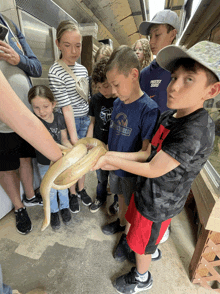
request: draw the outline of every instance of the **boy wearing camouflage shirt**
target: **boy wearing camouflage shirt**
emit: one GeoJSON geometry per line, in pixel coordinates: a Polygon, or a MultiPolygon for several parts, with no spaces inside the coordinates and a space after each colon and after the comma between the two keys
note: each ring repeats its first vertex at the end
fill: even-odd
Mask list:
{"type": "Polygon", "coordinates": [[[216,96],[220,93],[220,60],[219,55],[220,45],[206,41],[202,41],[188,50],[172,45],[161,50],[157,56],[157,61],[160,66],[171,72],[171,81],[167,89],[167,106],[171,109],[162,114],[155,129],[150,146],[146,151],[130,153],[107,152],[105,156],[101,157],[94,168],[121,169],[139,175],[138,188],[131,200],[125,217],[129,223],[126,228],[127,242],[131,250],[129,258],[135,255],[136,265],[128,274],[123,275],[116,279],[114,286],[119,293],[135,293],[147,290],[152,287],[153,280],[149,271],[151,256],[155,251],[172,218],[182,211],[193,181],[196,177],[206,162],[212,150],[215,136],[215,127],[214,123],[203,106],[205,101],[216,96]]]}

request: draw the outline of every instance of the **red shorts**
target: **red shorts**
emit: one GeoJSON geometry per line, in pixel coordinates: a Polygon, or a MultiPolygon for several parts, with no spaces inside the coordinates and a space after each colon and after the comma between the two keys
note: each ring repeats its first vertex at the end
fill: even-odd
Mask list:
{"type": "Polygon", "coordinates": [[[131,224],[129,231],[127,235],[127,242],[130,248],[135,252],[141,255],[144,254],[150,254],[154,253],[159,243],[167,229],[171,221],[171,218],[163,222],[153,222],[142,216],[136,208],[134,198],[134,194],[133,194],[126,214],[125,216],[127,221],[131,224]]]}

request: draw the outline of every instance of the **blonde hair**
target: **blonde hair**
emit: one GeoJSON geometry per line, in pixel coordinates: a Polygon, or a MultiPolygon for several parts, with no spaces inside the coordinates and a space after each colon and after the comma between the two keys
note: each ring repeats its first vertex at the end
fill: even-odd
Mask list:
{"type": "Polygon", "coordinates": [[[60,41],[60,40],[63,34],[67,31],[78,31],[80,35],[80,33],[79,28],[77,24],[70,20],[66,20],[61,22],[60,23],[57,28],[56,33],[56,37],[58,41],[59,43],[60,41]]]}
{"type": "Polygon", "coordinates": [[[150,64],[153,59],[153,56],[151,51],[149,41],[145,38],[143,38],[138,40],[132,45],[132,49],[135,50],[135,48],[138,42],[140,42],[143,49],[144,58],[143,60],[141,65],[140,63],[141,69],[141,70],[150,64]]]}
{"type": "MultiPolygon", "coordinates": [[[[77,31],[81,36],[78,25],[72,21],[70,20],[66,20],[61,22],[60,22],[57,28],[56,33],[56,37],[58,42],[60,42],[61,39],[63,34],[67,31],[77,31]]],[[[62,53],[61,53],[59,58],[61,59],[62,57],[62,53]]]]}
{"type": "Polygon", "coordinates": [[[100,48],[97,51],[94,57],[94,59],[95,63],[100,60],[100,56],[105,57],[110,57],[113,51],[111,47],[107,44],[102,44],[100,48]]]}

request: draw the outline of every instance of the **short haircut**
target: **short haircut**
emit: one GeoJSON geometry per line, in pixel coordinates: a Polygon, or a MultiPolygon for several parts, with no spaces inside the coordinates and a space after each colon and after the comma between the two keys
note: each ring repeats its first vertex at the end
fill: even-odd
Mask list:
{"type": "Polygon", "coordinates": [[[205,72],[207,77],[207,81],[206,86],[208,86],[217,82],[218,82],[218,79],[214,73],[204,66],[193,59],[189,58],[179,58],[174,64],[171,73],[173,73],[181,67],[182,67],[187,71],[192,71],[196,73],[197,72],[200,70],[206,71],[205,72]]]}
{"type": "Polygon", "coordinates": [[[106,77],[106,66],[108,62],[109,58],[110,57],[103,57],[100,61],[95,64],[92,74],[92,80],[95,84],[99,83],[103,83],[105,82],[107,78],[106,77]]]}
{"type": "Polygon", "coordinates": [[[114,50],[106,66],[106,73],[116,67],[119,73],[123,73],[127,77],[132,68],[137,68],[140,74],[140,64],[136,54],[131,48],[125,45],[122,45],[120,46],[114,50]]]}
{"type": "Polygon", "coordinates": [[[31,101],[37,96],[48,99],[51,102],[55,102],[55,100],[54,96],[52,92],[47,86],[43,85],[36,85],[29,90],[28,95],[28,100],[31,105],[31,101]]]}

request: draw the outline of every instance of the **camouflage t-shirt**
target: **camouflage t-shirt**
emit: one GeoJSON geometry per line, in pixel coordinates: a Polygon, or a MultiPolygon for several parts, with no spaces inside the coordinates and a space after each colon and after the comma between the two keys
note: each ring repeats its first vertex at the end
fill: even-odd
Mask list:
{"type": "Polygon", "coordinates": [[[145,217],[150,220],[156,222],[160,222],[173,217],[179,213],[183,208],[191,187],[192,183],[206,162],[212,150],[215,133],[215,125],[205,109],[198,109],[198,110],[182,118],[176,118],[172,116],[176,111],[170,110],[162,114],[155,129],[154,135],[151,142],[152,148],[151,154],[147,161],[149,162],[161,149],[178,161],[180,165],[171,171],[160,177],[154,178],[149,178],[139,177],[137,192],[135,195],[135,202],[137,210],[145,217]]]}

